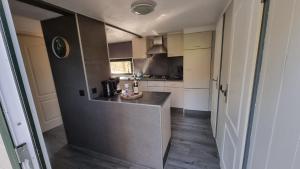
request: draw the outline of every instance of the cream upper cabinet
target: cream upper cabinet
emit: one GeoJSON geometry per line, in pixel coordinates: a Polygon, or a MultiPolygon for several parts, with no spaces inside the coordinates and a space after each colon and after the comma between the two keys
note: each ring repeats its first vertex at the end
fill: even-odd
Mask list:
{"type": "Polygon", "coordinates": [[[210,72],[211,52],[211,48],[206,49],[185,50],[184,55],[184,88],[209,88],[210,76],[210,72]]]}
{"type": "Polygon", "coordinates": [[[172,33],[167,35],[167,43],[168,57],[170,57],[183,56],[184,52],[183,45],[183,34],[181,33],[172,33]]]}
{"type": "Polygon", "coordinates": [[[187,50],[192,49],[207,48],[211,48],[212,38],[212,32],[202,32],[198,33],[194,33],[184,34],[184,49],[187,50]]]}
{"type": "Polygon", "coordinates": [[[133,58],[146,58],[147,56],[147,42],[146,38],[134,38],[132,41],[132,52],[133,58]]]}

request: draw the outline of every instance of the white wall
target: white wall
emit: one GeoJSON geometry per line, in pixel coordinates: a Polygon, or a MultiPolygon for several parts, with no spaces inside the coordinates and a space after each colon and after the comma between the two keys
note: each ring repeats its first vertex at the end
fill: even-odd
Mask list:
{"type": "Polygon", "coordinates": [[[42,28],[41,25],[40,21],[28,18],[21,16],[14,15],[13,18],[15,26],[17,33],[21,33],[33,35],[38,36],[43,36],[42,28]]]}
{"type": "Polygon", "coordinates": [[[5,148],[3,140],[1,134],[0,136],[0,169],[12,169],[12,168],[8,155],[6,151],[6,148],[5,148]]]}

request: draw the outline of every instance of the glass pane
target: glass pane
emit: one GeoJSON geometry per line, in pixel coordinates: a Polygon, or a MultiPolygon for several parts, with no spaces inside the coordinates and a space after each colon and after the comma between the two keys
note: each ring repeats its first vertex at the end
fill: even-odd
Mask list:
{"type": "Polygon", "coordinates": [[[130,61],[112,61],[110,62],[111,72],[113,74],[132,74],[132,62],[130,61]]]}

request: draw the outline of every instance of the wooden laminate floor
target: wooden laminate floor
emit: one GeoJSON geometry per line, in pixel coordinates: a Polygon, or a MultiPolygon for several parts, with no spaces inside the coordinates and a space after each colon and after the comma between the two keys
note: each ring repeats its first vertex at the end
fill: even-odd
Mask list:
{"type": "MultiPolygon", "coordinates": [[[[166,169],[220,169],[217,148],[211,130],[209,116],[203,115],[196,115],[192,113],[188,113],[185,117],[182,113],[172,110],[172,137],[171,146],[165,166],[166,169]]],[[[64,128],[61,126],[44,133],[44,137],[53,169],[149,169],[146,167],[122,160],[97,153],[74,147],[68,146],[64,132],[64,128]]]]}

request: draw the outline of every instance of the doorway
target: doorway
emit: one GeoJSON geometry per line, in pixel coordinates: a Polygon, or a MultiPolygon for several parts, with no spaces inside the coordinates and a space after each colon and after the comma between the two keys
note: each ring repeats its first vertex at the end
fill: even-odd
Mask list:
{"type": "Polygon", "coordinates": [[[67,145],[67,141],[62,119],[60,107],[58,100],[48,56],[47,48],[46,47],[41,24],[42,20],[55,18],[61,16],[60,14],[15,0],[9,0],[9,5],[11,10],[14,26],[17,34],[17,38],[22,58],[29,84],[30,89],[28,89],[32,95],[33,99],[33,106],[35,107],[37,118],[36,126],[40,127],[43,139],[38,141],[45,143],[47,151],[47,156],[52,160],[57,152],[65,146],[67,145]]]}
{"type": "Polygon", "coordinates": [[[55,153],[57,152],[67,144],[66,136],[65,136],[61,113],[55,89],[54,83],[48,58],[48,56],[45,44],[43,37],[26,34],[18,33],[18,38],[26,70],[28,77],[39,120],[50,159],[52,159],[55,153]]]}
{"type": "Polygon", "coordinates": [[[62,125],[62,121],[60,109],[54,83],[48,58],[47,50],[45,44],[43,37],[18,32],[18,38],[26,70],[28,76],[31,89],[35,103],[38,114],[40,124],[43,132],[45,132],[62,125]]]}

